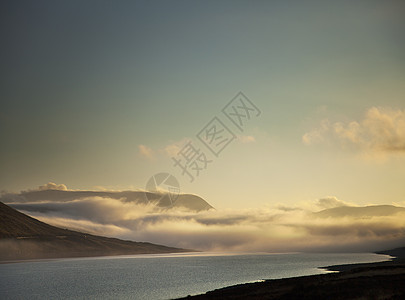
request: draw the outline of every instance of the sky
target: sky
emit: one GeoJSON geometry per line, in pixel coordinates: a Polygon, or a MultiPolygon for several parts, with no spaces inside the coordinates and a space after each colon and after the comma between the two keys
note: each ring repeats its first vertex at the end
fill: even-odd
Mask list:
{"type": "Polygon", "coordinates": [[[75,190],[141,190],[155,173],[168,172],[178,179],[181,192],[200,195],[217,209],[247,209],[281,205],[292,206],[331,197],[358,205],[383,204],[405,205],[405,53],[405,3],[401,1],[369,1],[21,1],[2,1],[0,12],[1,51],[0,126],[0,191],[17,192],[53,182],[75,190]],[[231,132],[232,141],[216,155],[200,139],[215,116],[231,132]],[[175,162],[189,141],[210,162],[191,180],[175,162]],[[244,117],[242,131],[222,111],[240,92],[250,101],[251,115],[244,117]]]}

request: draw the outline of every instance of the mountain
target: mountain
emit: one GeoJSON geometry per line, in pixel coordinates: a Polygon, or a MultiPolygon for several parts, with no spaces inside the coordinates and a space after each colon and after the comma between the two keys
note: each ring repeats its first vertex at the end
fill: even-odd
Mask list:
{"type": "Polygon", "coordinates": [[[376,216],[388,216],[393,215],[399,213],[405,213],[405,208],[388,205],[377,205],[373,206],[357,207],[348,206],[344,206],[327,209],[314,213],[314,216],[325,218],[330,217],[334,218],[345,217],[349,217],[364,218],[376,216]]]}
{"type": "Polygon", "coordinates": [[[184,249],[170,247],[143,242],[126,241],[118,239],[92,235],[60,228],[49,225],[26,215],[0,202],[0,261],[27,259],[50,258],[76,257],[141,254],[164,253],[184,252],[193,251],[184,249]]]}
{"type": "Polygon", "coordinates": [[[190,194],[180,194],[174,203],[169,202],[167,197],[162,197],[162,194],[154,192],[132,191],[122,191],[118,192],[108,191],[86,191],[58,190],[49,189],[45,190],[23,191],[17,194],[10,193],[8,194],[3,194],[0,198],[1,202],[6,203],[15,208],[28,211],[36,211],[33,203],[46,201],[53,202],[66,202],[84,198],[95,197],[122,199],[121,201],[128,202],[132,202],[140,204],[144,204],[151,202],[160,207],[165,208],[184,208],[195,212],[213,209],[213,207],[203,199],[198,196],[190,194]],[[23,206],[22,203],[30,203],[30,206],[23,206]]]}

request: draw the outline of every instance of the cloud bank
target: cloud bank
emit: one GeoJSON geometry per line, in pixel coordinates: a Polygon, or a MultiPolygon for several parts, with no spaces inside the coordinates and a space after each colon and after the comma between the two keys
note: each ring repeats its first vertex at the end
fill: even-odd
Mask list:
{"type": "Polygon", "coordinates": [[[19,197],[8,198],[12,206],[41,220],[60,227],[83,231],[100,235],[110,236],[138,241],[145,241],[172,246],[194,249],[218,251],[267,251],[274,252],[297,251],[371,251],[400,246],[405,243],[405,208],[380,209],[377,207],[364,213],[361,208],[355,206],[356,214],[350,214],[352,208],[346,203],[334,197],[327,197],[314,203],[326,213],[317,213],[301,208],[289,208],[284,206],[277,208],[232,210],[192,212],[187,210],[171,210],[163,209],[149,203],[139,203],[127,201],[121,198],[101,197],[83,197],[75,199],[36,201],[29,203],[18,202],[19,197]],[[380,213],[369,213],[374,210],[380,213]]]}

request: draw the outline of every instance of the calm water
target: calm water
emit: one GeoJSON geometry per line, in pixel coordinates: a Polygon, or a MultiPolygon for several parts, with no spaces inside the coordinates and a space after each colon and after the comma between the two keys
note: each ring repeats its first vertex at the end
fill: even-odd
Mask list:
{"type": "Polygon", "coordinates": [[[388,260],[389,256],[370,254],[240,254],[223,254],[208,253],[200,254],[122,256],[103,258],[87,258],[5,264],[0,265],[0,299],[167,299],[201,293],[226,286],[260,280],[326,273],[316,267],[338,264],[361,262],[372,262],[388,260]]]}

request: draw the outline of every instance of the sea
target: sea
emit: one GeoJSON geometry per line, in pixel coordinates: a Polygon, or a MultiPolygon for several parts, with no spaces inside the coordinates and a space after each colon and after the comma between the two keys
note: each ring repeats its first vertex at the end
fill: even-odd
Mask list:
{"type": "Polygon", "coordinates": [[[212,290],[232,285],[265,280],[326,273],[328,272],[318,267],[341,264],[362,263],[376,262],[390,260],[391,256],[366,253],[325,254],[291,253],[284,254],[250,253],[182,253],[180,254],[164,254],[62,259],[48,260],[40,260],[25,262],[0,264],[0,299],[158,299],[170,299],[203,293],[212,290]]]}

